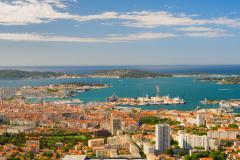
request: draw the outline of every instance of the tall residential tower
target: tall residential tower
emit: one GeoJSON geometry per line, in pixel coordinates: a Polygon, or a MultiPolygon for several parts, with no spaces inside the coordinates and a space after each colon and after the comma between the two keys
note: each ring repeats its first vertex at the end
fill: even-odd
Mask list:
{"type": "Polygon", "coordinates": [[[122,128],[122,120],[119,118],[111,118],[110,124],[111,126],[110,125],[112,135],[117,135],[118,130],[121,130],[122,128]]]}
{"type": "Polygon", "coordinates": [[[156,152],[161,153],[165,152],[166,150],[166,149],[170,148],[170,126],[165,124],[158,124],[157,123],[155,132],[156,142],[156,152]]]}

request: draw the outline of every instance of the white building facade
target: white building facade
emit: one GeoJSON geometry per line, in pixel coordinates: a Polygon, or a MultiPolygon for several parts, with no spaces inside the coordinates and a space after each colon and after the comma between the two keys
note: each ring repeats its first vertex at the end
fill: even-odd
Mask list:
{"type": "Polygon", "coordinates": [[[165,124],[158,124],[156,125],[155,134],[156,140],[156,144],[155,148],[157,152],[164,153],[162,152],[166,151],[166,149],[170,148],[170,126],[165,124]]]}
{"type": "Polygon", "coordinates": [[[209,148],[208,138],[207,135],[201,135],[203,136],[193,134],[189,134],[182,131],[179,131],[179,141],[178,139],[179,145],[180,147],[186,149],[192,149],[196,147],[201,148],[205,150],[208,150],[209,148]]]}

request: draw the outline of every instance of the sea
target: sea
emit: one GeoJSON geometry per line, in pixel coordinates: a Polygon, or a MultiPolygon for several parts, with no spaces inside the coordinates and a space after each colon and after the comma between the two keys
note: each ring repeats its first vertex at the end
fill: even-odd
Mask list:
{"type": "MultiPolygon", "coordinates": [[[[208,99],[221,100],[236,99],[240,99],[240,85],[222,85],[211,82],[202,82],[193,77],[172,77],[170,78],[142,78],[138,79],[134,78],[114,79],[108,78],[88,78],[66,79],[37,79],[29,80],[31,79],[17,80],[0,80],[0,87],[11,87],[32,86],[54,84],[75,82],[100,83],[110,84],[111,88],[100,89],[79,93],[71,98],[77,98],[85,103],[92,102],[103,102],[115,92],[120,97],[129,97],[152,96],[156,96],[156,86],[160,86],[160,95],[163,96],[169,95],[171,97],[182,97],[188,103],[181,105],[165,105],[143,106],[127,106],[130,107],[135,107],[147,110],[157,110],[163,108],[174,110],[195,110],[197,107],[202,108],[216,108],[220,106],[216,105],[205,105],[200,103],[201,100],[208,99]]],[[[240,65],[219,65],[203,66],[177,65],[173,66],[169,65],[162,65],[160,66],[28,66],[0,67],[0,69],[15,69],[29,71],[47,71],[60,72],[84,74],[87,73],[92,73],[99,70],[126,69],[137,69],[161,73],[184,74],[208,73],[211,74],[240,75],[240,65]]],[[[240,109],[235,109],[234,112],[240,112],[240,109]]]]}

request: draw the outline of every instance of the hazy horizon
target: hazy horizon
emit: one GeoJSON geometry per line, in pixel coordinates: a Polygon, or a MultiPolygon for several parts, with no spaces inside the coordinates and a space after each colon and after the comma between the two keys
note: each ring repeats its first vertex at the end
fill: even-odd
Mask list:
{"type": "Polygon", "coordinates": [[[112,66],[106,65],[102,65],[104,66],[9,66],[1,67],[0,65],[0,70],[12,70],[33,71],[40,71],[44,72],[47,71],[56,72],[77,73],[81,74],[94,72],[96,71],[105,70],[126,69],[130,69],[148,71],[152,72],[180,74],[197,73],[221,74],[232,75],[240,75],[240,65],[126,65],[120,66],[116,65],[112,66]]]}

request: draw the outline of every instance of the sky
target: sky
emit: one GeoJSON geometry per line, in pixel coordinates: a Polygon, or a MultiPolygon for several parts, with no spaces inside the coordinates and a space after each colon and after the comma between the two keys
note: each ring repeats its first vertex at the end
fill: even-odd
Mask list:
{"type": "Polygon", "coordinates": [[[0,0],[0,66],[29,66],[50,65],[54,66],[61,65],[195,65],[240,64],[240,0],[0,0]]]}

